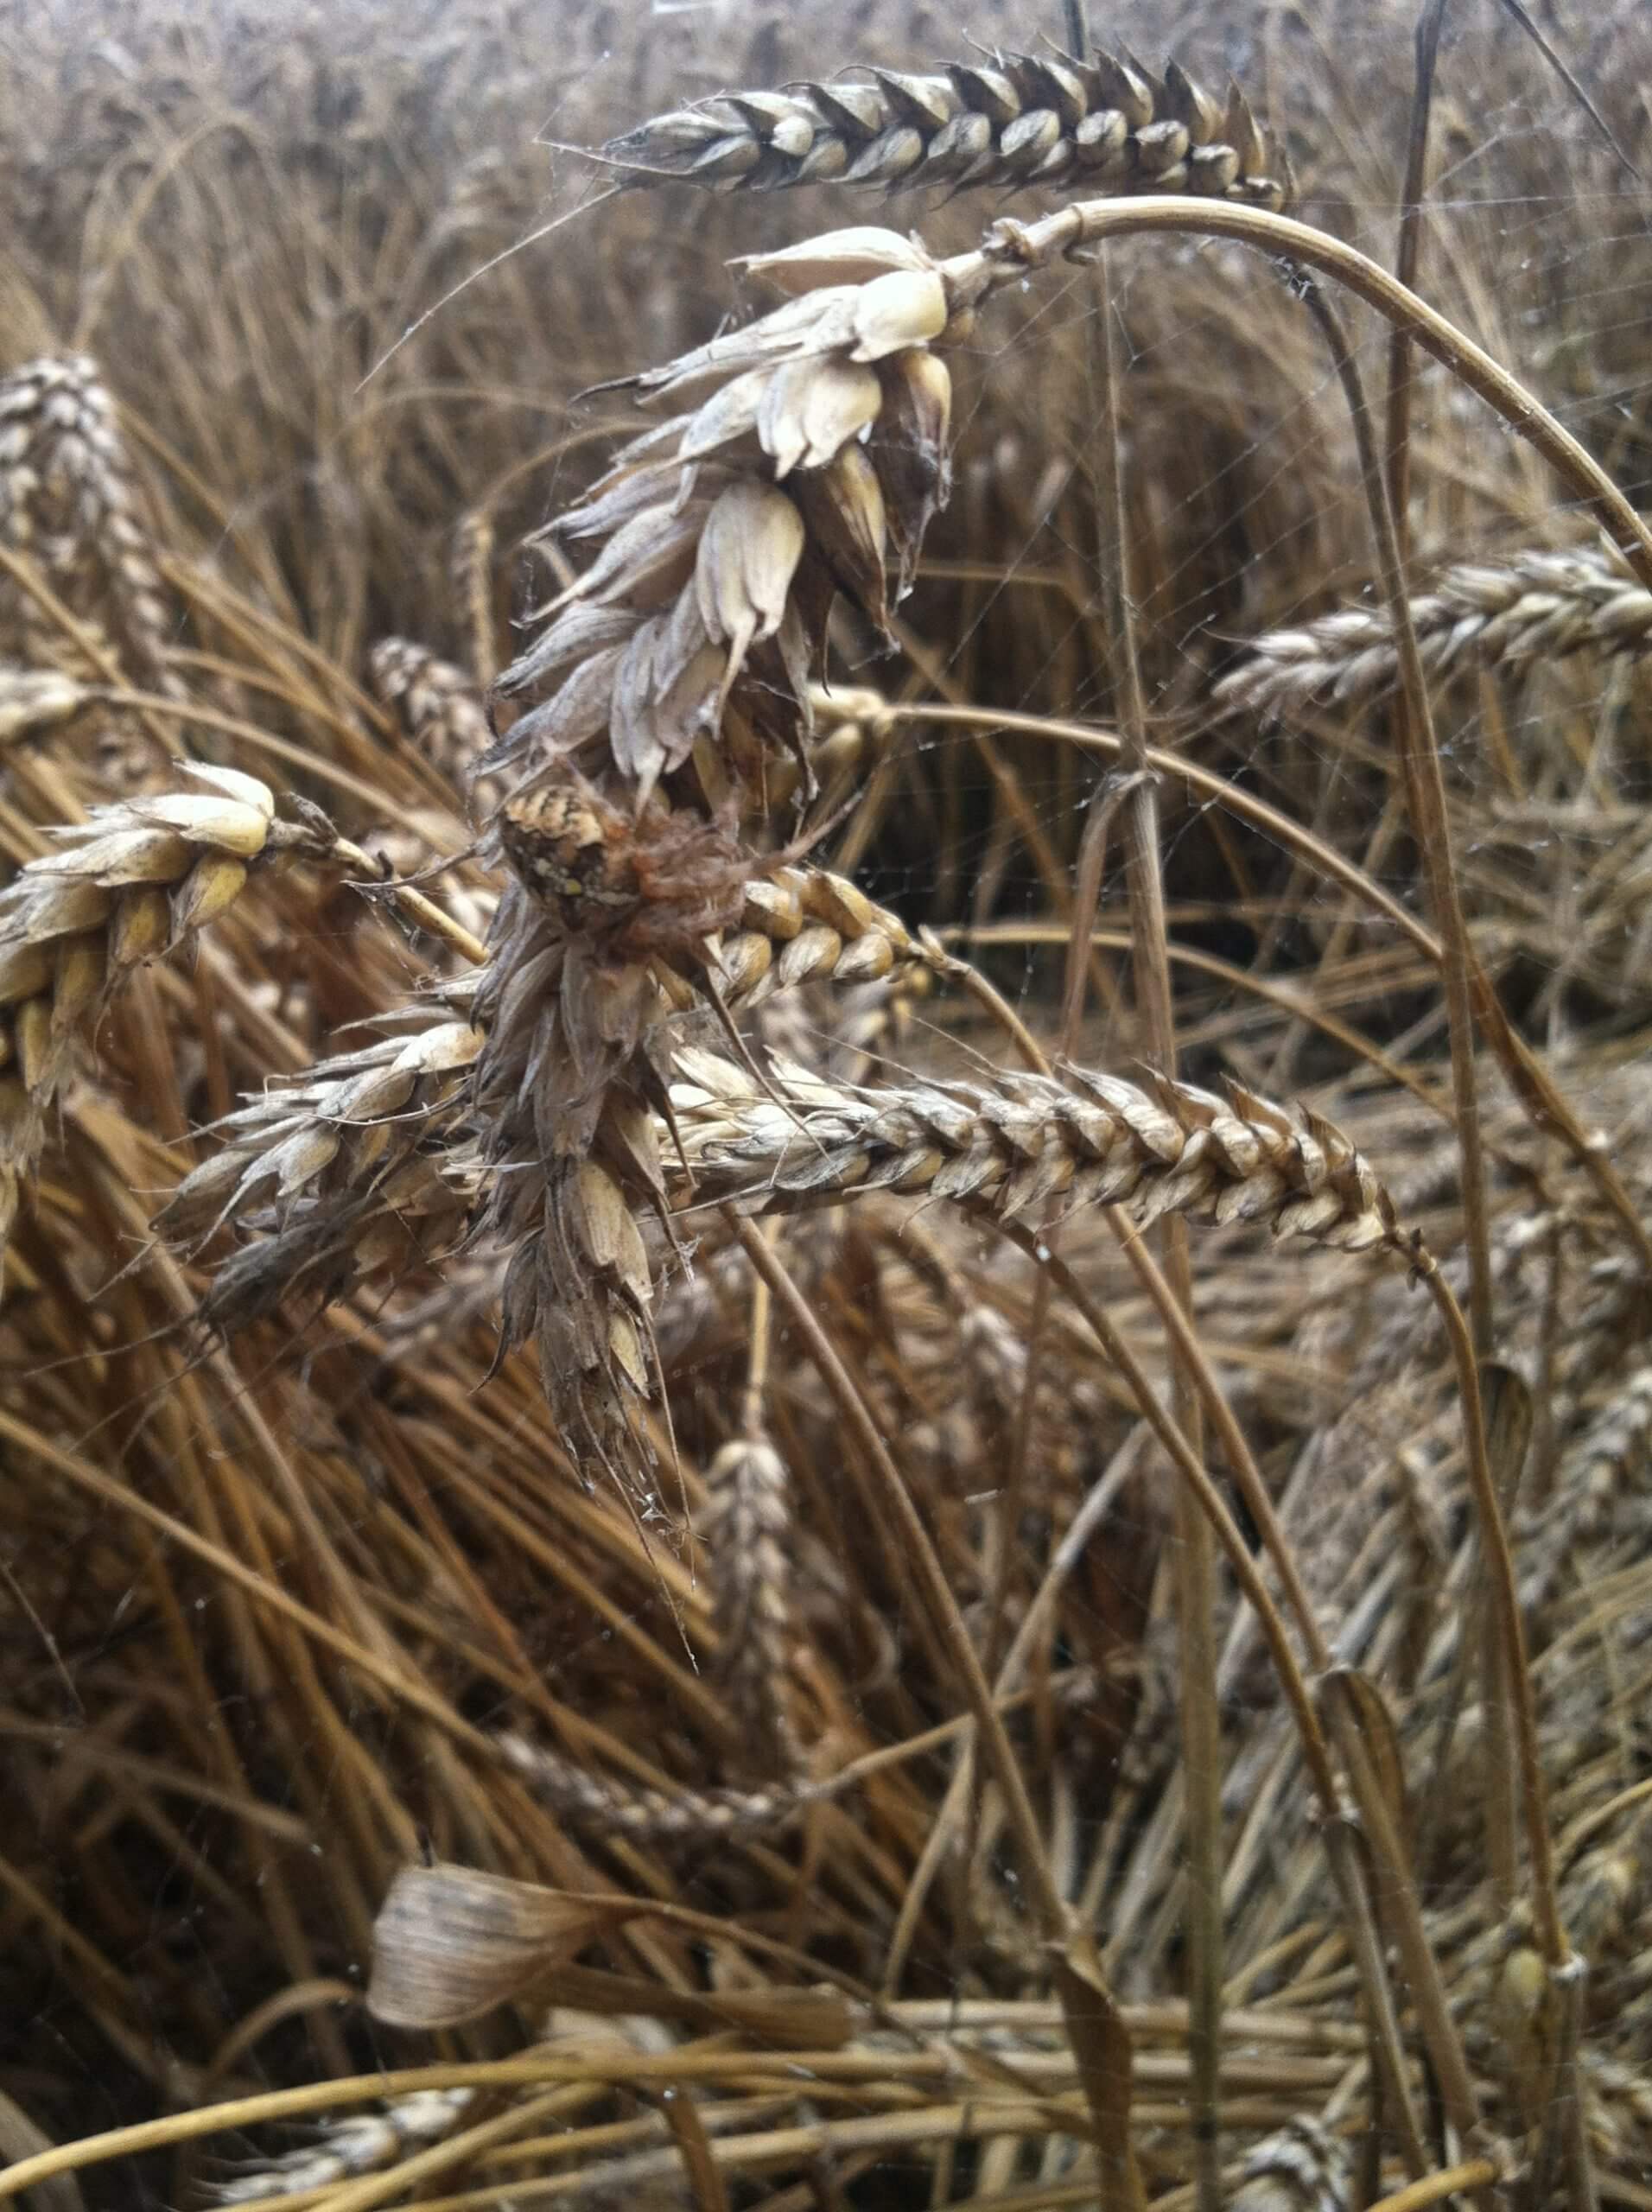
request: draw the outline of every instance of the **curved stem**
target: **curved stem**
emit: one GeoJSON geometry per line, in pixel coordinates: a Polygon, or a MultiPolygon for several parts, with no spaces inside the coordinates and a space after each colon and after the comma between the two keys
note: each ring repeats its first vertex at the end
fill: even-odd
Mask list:
{"type": "Polygon", "coordinates": [[[1538,1739],[1536,1715],[1510,1542],[1488,1452],[1478,1366],[1470,1332],[1461,1307],[1430,1253],[1420,1249],[1414,1257],[1414,1270],[1433,1297],[1446,1330],[1458,1380],[1468,1475],[1481,1524],[1492,1597],[1507,1658],[1507,1685],[1513,1707],[1522,1799],[1531,1859],[1536,1934],[1547,1964],[1552,1968],[1562,1967],[1570,1954],[1560,1910],[1538,1739]]]}
{"type": "Polygon", "coordinates": [[[1577,499],[1597,518],[1642,583],[1652,590],[1652,531],[1597,461],[1547,409],[1496,359],[1392,275],[1357,250],[1300,221],[1261,210],[1210,200],[1148,196],[1136,200],[1083,200],[1034,224],[1001,219],[980,250],[942,263],[950,298],[958,306],[972,305],[1001,287],[1019,281],[1027,270],[1106,238],[1162,232],[1228,238],[1273,254],[1287,256],[1337,280],[1447,367],[1547,461],[1577,499]]]}

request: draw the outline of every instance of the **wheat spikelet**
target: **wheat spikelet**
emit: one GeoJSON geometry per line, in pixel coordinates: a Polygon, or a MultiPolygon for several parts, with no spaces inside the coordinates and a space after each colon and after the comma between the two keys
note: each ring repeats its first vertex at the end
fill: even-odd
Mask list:
{"type": "Polygon", "coordinates": [[[1297,2120],[1257,2144],[1246,2157],[1242,2179],[1230,2201],[1235,2212],[1346,2212],[1354,2202],[1352,2164],[1347,2148],[1337,2136],[1315,2121],[1297,2120]]]}
{"type": "Polygon", "coordinates": [[[319,1064],[299,1083],[273,1090],[219,1123],[224,1147],[181,1181],[156,1224],[175,1242],[199,1243],[228,1221],[257,1238],[218,1271],[201,1308],[206,1324],[228,1330],[245,1325],[294,1295],[332,1297],[382,1268],[452,1246],[463,1227],[463,1198],[449,1157],[462,1114],[464,1078],[482,1047],[480,1033],[461,1014],[445,1009],[411,1031],[319,1064]]]}
{"type": "Polygon", "coordinates": [[[688,762],[701,738],[715,741],[715,781],[757,782],[768,748],[791,753],[811,788],[801,741],[811,725],[810,679],[819,670],[823,623],[834,594],[843,593],[880,631],[886,627],[890,568],[904,590],[930,517],[946,495],[950,377],[928,347],[948,321],[947,289],[925,250],[891,232],[861,228],[747,264],[795,296],[777,310],[661,368],[623,381],[645,397],[699,400],[628,446],[587,498],[549,527],[563,542],[598,548],[589,567],[543,610],[553,620],[499,679],[506,701],[539,695],[488,758],[489,767],[518,766],[529,776],[562,759],[595,774],[609,765],[643,794],[688,762]]]}
{"type": "MultiPolygon", "coordinates": [[[[374,688],[382,702],[393,711],[403,736],[461,792],[471,791],[476,766],[492,740],[478,688],[466,671],[440,658],[423,645],[403,638],[386,637],[373,646],[369,662],[374,688]]],[[[484,783],[474,785],[473,796],[479,810],[488,812],[499,797],[498,790],[484,783]]]]}
{"type": "MultiPolygon", "coordinates": [[[[1531,550],[1503,565],[1466,563],[1446,569],[1432,592],[1412,601],[1410,609],[1424,665],[1431,675],[1443,678],[1468,667],[1506,667],[1513,671],[1584,652],[1640,656],[1652,649],[1652,594],[1635,581],[1613,550],[1562,551],[1531,550]]],[[[1300,627],[1269,632],[1253,642],[1250,657],[1218,683],[1216,695],[1227,705],[1271,716],[1301,712],[1315,702],[1362,705],[1393,687],[1398,676],[1391,621],[1385,609],[1344,609],[1300,627]]]]}
{"type": "Polygon", "coordinates": [[[22,1183],[41,1147],[47,1112],[61,1081],[74,1044],[92,1026],[112,988],[130,969],[164,955],[222,914],[240,894],[252,870],[283,851],[316,846],[316,832],[275,822],[275,797],[263,783],[234,770],[200,766],[193,772],[208,791],[121,802],[96,810],[86,824],[57,833],[66,849],[31,861],[0,896],[0,1245],[14,1220],[22,1183]]]}
{"type": "Polygon", "coordinates": [[[1002,1218],[1096,1204],[1119,1205],[1144,1225],[1173,1212],[1217,1224],[1248,1222],[1348,1252],[1403,1249],[1396,1217],[1382,1185],[1349,1139],[1316,1116],[1274,1105],[1236,1087],[1227,1099],[1161,1077],[1149,1089],[1087,1070],[1068,1070],[1071,1086],[1032,1074],[1001,1074],[992,1087],[938,1083],[855,1092],[788,1065],[776,1070],[774,1097],[759,1093],[744,1071],[707,1052],[683,1052],[671,1102],[696,1196],[743,1200],[784,1211],[876,1189],[961,1201],[1002,1218]]]}
{"type": "Polygon", "coordinates": [[[0,663],[0,747],[29,739],[62,724],[81,711],[92,696],[88,688],[65,673],[54,670],[30,668],[7,662],[0,663]]]}
{"type": "MultiPolygon", "coordinates": [[[[151,690],[173,688],[164,650],[174,623],[112,400],[93,360],[83,354],[34,360],[0,380],[0,541],[32,559],[74,612],[99,618],[119,638],[135,675],[151,690]]],[[[31,597],[9,577],[0,580],[0,639],[35,663],[60,660],[71,647],[43,619],[31,597]]]]}
{"type": "Polygon", "coordinates": [[[379,2112],[350,2114],[329,2123],[318,2141],[240,2173],[232,2180],[211,2185],[212,2198],[219,2204],[238,2204],[326,2188],[336,2183],[396,2165],[416,2150],[454,2133],[474,2101],[475,2091],[461,2088],[415,2092],[386,2103],[379,2112]]]}
{"type": "Polygon", "coordinates": [[[730,92],[655,118],[606,144],[599,154],[632,187],[675,179],[728,189],[771,189],[832,181],[886,189],[1064,184],[1095,193],[1188,192],[1278,209],[1288,198],[1288,181],[1237,86],[1218,105],[1173,61],[1159,79],[1129,59],[997,53],[924,75],[870,68],[860,82],[841,78],[770,92],[730,92]]]}

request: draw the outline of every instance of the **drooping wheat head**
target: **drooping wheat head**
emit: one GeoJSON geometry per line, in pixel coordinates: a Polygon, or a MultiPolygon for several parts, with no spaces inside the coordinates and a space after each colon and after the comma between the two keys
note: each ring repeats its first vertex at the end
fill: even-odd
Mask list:
{"type": "Polygon", "coordinates": [[[267,786],[238,771],[201,766],[193,772],[208,790],[119,802],[96,810],[82,828],[58,832],[65,849],[30,861],[0,897],[0,1248],[15,1219],[22,1186],[43,1144],[49,1113],[75,1047],[92,1029],[111,992],[127,971],[171,951],[217,918],[240,896],[252,873],[289,854],[325,849],[314,824],[277,822],[275,797],[267,786]]]}
{"type": "Polygon", "coordinates": [[[1344,1134],[1318,1116],[1279,1107],[1236,1085],[1226,1098],[1162,1077],[1145,1087],[1093,1071],[1068,1069],[1065,1082],[1028,1073],[999,1073],[990,1085],[933,1083],[855,1090],[783,1065],[766,1091],[736,1065],[706,1052],[686,1051],[670,1100],[693,1197],[740,1201],[761,1211],[798,1211],[877,1190],[951,1200],[1001,1219],[1097,1205],[1120,1207],[1142,1226],[1173,1213],[1221,1225],[1238,1221],[1266,1227],[1274,1237],[1303,1236],[1345,1253],[1407,1249],[1392,1201],[1369,1166],[1344,1134]]]}
{"type": "Polygon", "coordinates": [[[1277,208],[1289,197],[1290,178],[1236,86],[1223,106],[1172,61],[1158,79],[1134,61],[1099,52],[1090,61],[1052,54],[993,54],[926,75],[886,69],[775,91],[729,92],[658,118],[605,144],[600,154],[629,186],[676,179],[725,189],[770,189],[838,182],[883,189],[1064,186],[1091,193],[1185,192],[1277,208]]]}
{"type": "MultiPolygon", "coordinates": [[[[1444,679],[1465,669],[1503,667],[1518,674],[1536,664],[1582,654],[1642,656],[1652,649],[1652,594],[1633,577],[1615,548],[1566,551],[1533,550],[1504,564],[1465,563],[1446,569],[1432,591],[1411,601],[1410,613],[1429,676],[1444,679]]],[[[1219,682],[1216,695],[1232,706],[1272,717],[1299,713],[1312,705],[1363,706],[1395,687],[1399,665],[1392,624],[1385,609],[1342,609],[1302,626],[1270,632],[1253,641],[1249,656],[1219,682]]]]}

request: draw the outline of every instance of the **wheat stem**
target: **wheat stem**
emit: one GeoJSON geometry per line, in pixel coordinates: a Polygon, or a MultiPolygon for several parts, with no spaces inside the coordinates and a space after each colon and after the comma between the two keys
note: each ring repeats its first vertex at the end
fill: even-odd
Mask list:
{"type": "Polygon", "coordinates": [[[1336,279],[1446,366],[1547,461],[1575,498],[1594,514],[1642,584],[1652,590],[1652,531],[1588,451],[1525,386],[1452,323],[1360,251],[1299,221],[1259,208],[1154,198],[1134,202],[1079,201],[1034,224],[1000,219],[981,249],[943,264],[950,293],[959,305],[975,305],[993,289],[1020,281],[1026,271],[1108,238],[1170,232],[1227,237],[1295,261],[1336,279]]]}
{"type": "MultiPolygon", "coordinates": [[[[1180,1667],[1182,1742],[1188,1859],[1184,1891],[1190,1962],[1197,2195],[1200,2212],[1221,2212],[1217,2080],[1223,1977],[1222,1768],[1217,1665],[1215,1557],[1209,1526],[1185,1484],[1175,1491],[1173,1570],[1180,1667]]],[[[1126,868],[1136,1005],[1148,1062],[1174,1079],[1177,1046],[1160,859],[1158,786],[1147,766],[1147,707],[1137,645],[1130,533],[1128,526],[1113,302],[1105,245],[1096,248],[1101,306],[1093,358],[1100,402],[1098,512],[1104,609],[1126,777],[1126,868]]],[[[1185,1314],[1192,1310],[1192,1281],[1185,1224],[1170,1217],[1159,1228],[1172,1296],[1185,1314]]],[[[1176,1357],[1172,1371],[1176,1415],[1196,1456],[1204,1452],[1203,1415],[1198,1388],[1184,1357],[1176,1357]]]]}

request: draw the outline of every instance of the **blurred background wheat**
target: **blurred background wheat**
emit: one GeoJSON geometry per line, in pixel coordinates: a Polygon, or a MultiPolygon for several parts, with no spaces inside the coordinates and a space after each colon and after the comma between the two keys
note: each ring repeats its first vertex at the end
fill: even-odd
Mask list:
{"type": "MultiPolygon", "coordinates": [[[[1299,273],[1229,236],[1114,238],[1101,266],[996,240],[992,297],[902,292],[896,334],[739,429],[742,492],[721,508],[722,444],[682,463],[675,530],[744,530],[708,597],[713,734],[746,734],[721,798],[688,755],[613,763],[607,690],[572,785],[543,785],[563,665],[624,652],[590,578],[620,534],[603,474],[651,416],[623,389],[773,304],[726,267],[848,225],[918,232],[937,262],[1115,181],[1211,187],[1394,264],[1414,110],[1411,6],[1089,3],[1119,143],[1007,185],[1011,111],[1076,145],[1059,4],[630,5],[40,0],[0,16],[0,2145],[29,2207],[685,2205],[698,2212],[957,2205],[1652,2204],[1652,1748],[1649,1747],[1652,579],[1644,552],[1442,360],[1417,357],[1399,545],[1441,767],[1432,817],[1346,391],[1299,273]],[[775,191],[797,95],[674,128],[714,178],[615,193],[597,149],[719,93],[813,83],[869,181],[775,191]],[[916,73],[969,68],[1000,170],[881,196],[944,126],[855,65],[916,73]],[[632,900],[552,1022],[520,979],[575,969],[569,882],[632,900]],[[1508,1522],[1524,1668],[1511,1659],[1485,1478],[1508,1522]],[[531,1174],[549,1183],[533,1277],[510,1265],[531,1174]],[[808,669],[774,639],[803,596],[827,643],[808,669]],[[667,1009],[652,1032],[613,994],[620,953],[667,1009]],[[835,499],[803,480],[864,451],[878,483],[835,499]],[[543,1077],[607,1054],[600,1114],[543,1077]],[[1113,1208],[1166,1222],[1161,1276],[1113,1208]],[[616,797],[639,773],[670,797],[667,828],[616,797]],[[1516,1760],[1528,1713],[1543,1803],[1516,1760]]],[[[1417,290],[1540,401],[1637,513],[1652,476],[1652,16],[1602,4],[1446,14],[1429,120],[1417,290]]],[[[1383,431],[1390,326],[1339,296],[1346,353],[1383,431]]]]}

